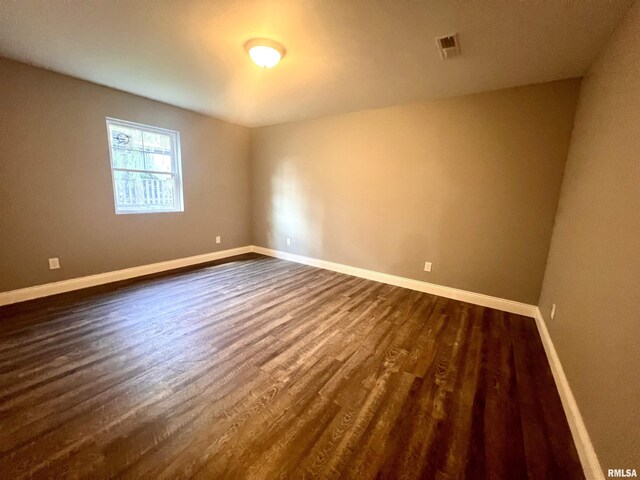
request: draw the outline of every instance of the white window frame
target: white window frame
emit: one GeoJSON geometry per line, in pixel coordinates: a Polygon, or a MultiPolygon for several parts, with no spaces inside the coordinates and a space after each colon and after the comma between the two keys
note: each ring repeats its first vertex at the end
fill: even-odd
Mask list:
{"type": "Polygon", "coordinates": [[[184,208],[180,146],[180,133],[176,131],[114,118],[106,117],[106,121],[109,151],[113,193],[114,197],[114,205],[116,214],[145,214],[160,213],[183,212],[184,208]],[[172,144],[172,153],[171,151],[172,165],[171,172],[121,168],[114,165],[112,139],[110,127],[112,125],[135,129],[145,132],[152,133],[157,133],[170,136],[172,144]],[[118,204],[115,171],[151,173],[173,176],[175,185],[175,208],[135,209],[119,209],[118,204]]]}

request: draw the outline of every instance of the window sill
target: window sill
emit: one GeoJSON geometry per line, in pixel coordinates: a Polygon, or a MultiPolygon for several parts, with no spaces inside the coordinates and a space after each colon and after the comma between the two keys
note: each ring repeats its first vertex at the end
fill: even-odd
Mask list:
{"type": "Polygon", "coordinates": [[[180,213],[184,212],[184,209],[173,209],[171,210],[133,210],[119,211],[115,211],[116,215],[142,214],[147,214],[170,213],[180,213]]]}

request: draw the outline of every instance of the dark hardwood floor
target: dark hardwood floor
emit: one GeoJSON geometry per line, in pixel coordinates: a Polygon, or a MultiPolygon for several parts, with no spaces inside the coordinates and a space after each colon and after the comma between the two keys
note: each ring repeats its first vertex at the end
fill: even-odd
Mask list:
{"type": "Polygon", "coordinates": [[[0,479],[37,478],[142,478],[147,479],[292,478],[563,479],[584,478],[553,379],[533,319],[258,255],[248,255],[214,265],[0,308],[0,479]]]}

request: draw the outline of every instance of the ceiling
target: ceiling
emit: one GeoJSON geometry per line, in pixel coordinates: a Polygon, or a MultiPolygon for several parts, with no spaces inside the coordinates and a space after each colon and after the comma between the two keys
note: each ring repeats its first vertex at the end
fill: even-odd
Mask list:
{"type": "Polygon", "coordinates": [[[60,1],[23,0],[0,2],[0,55],[36,65],[101,84],[249,126],[267,125],[333,114],[580,76],[584,73],[633,0],[229,0],[207,1],[165,0],[60,1]],[[273,70],[261,70],[251,62],[242,45],[252,37],[266,37],[279,41],[288,49],[284,60],[273,70]],[[442,62],[436,49],[435,37],[458,32],[463,56],[442,62]]]}

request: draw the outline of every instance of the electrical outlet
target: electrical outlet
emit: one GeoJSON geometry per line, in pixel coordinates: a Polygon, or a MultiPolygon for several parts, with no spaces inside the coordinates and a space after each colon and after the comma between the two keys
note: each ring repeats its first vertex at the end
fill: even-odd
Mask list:
{"type": "Polygon", "coordinates": [[[291,238],[287,237],[286,239],[286,243],[289,247],[291,244],[291,238]]]}
{"type": "Polygon", "coordinates": [[[60,265],[59,258],[49,258],[48,263],[49,261],[49,267],[51,270],[60,268],[60,265]]]}
{"type": "Polygon", "coordinates": [[[221,242],[221,236],[216,236],[216,244],[220,244],[221,242]]]}
{"type": "Polygon", "coordinates": [[[552,304],[550,315],[551,319],[554,319],[555,314],[556,310],[556,303],[552,304]]]}
{"type": "Polygon", "coordinates": [[[424,267],[424,271],[429,272],[431,272],[432,267],[432,263],[430,262],[425,262],[424,267]]]}

